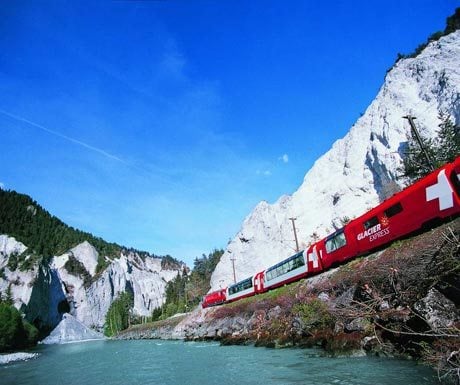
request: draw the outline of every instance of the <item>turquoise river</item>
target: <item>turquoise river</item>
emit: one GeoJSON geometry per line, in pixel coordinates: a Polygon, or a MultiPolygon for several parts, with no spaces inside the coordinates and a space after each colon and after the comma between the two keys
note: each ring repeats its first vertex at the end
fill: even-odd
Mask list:
{"type": "Polygon", "coordinates": [[[139,341],[99,341],[62,345],[40,346],[33,351],[40,353],[37,358],[24,362],[17,362],[0,366],[0,385],[22,384],[65,385],[132,384],[181,385],[240,384],[285,384],[384,385],[437,384],[435,372],[414,362],[371,357],[349,358],[325,358],[320,356],[320,351],[309,349],[279,349],[257,348],[249,346],[220,346],[216,343],[143,340],[139,341]]]}

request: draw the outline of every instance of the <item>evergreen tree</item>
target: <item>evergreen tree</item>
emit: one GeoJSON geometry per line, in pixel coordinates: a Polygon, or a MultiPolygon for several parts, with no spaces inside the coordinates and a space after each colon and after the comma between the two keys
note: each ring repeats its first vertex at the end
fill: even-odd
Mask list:
{"type": "Polygon", "coordinates": [[[454,14],[448,17],[446,21],[446,27],[444,33],[448,34],[457,30],[460,29],[460,7],[456,9],[454,14]]]}
{"type": "Polygon", "coordinates": [[[403,168],[401,169],[403,176],[407,178],[410,183],[430,173],[433,169],[441,166],[446,163],[453,161],[460,153],[460,127],[455,125],[448,114],[441,113],[439,117],[441,121],[436,137],[434,139],[421,137],[422,146],[428,155],[433,164],[429,163],[424,152],[415,137],[414,133],[411,130],[411,136],[408,141],[407,146],[403,160],[403,168]]]}
{"type": "Polygon", "coordinates": [[[447,114],[441,112],[440,116],[441,122],[438,133],[436,146],[437,150],[437,156],[440,162],[444,163],[453,161],[460,153],[460,126],[455,125],[447,114]]]}
{"type": "Polygon", "coordinates": [[[425,152],[426,152],[431,160],[435,161],[436,157],[436,151],[433,139],[421,137],[422,145],[419,144],[413,132],[411,130],[411,136],[408,141],[403,160],[403,175],[411,181],[417,180],[431,172],[436,165],[432,165],[426,157],[425,152]],[[421,146],[425,149],[422,150],[421,146]]]}
{"type": "Polygon", "coordinates": [[[104,332],[106,336],[113,336],[122,330],[126,329],[130,324],[130,317],[132,308],[134,304],[132,294],[127,292],[122,292],[118,298],[114,300],[109,308],[106,318],[104,332]]]}

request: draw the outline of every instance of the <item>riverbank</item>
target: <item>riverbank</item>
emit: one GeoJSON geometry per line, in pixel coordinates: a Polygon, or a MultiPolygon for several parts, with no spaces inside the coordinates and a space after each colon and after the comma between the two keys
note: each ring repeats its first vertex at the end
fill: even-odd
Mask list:
{"type": "Polygon", "coordinates": [[[440,370],[441,375],[452,378],[458,377],[460,336],[459,298],[460,288],[459,282],[460,260],[459,254],[460,218],[427,232],[395,243],[386,249],[352,261],[347,264],[314,277],[263,294],[226,305],[208,309],[196,309],[190,314],[158,323],[148,324],[129,329],[120,334],[117,338],[136,339],[151,338],[219,341],[223,344],[254,344],[258,346],[280,347],[297,346],[321,346],[329,356],[363,354],[410,357],[427,363],[440,370]]]}
{"type": "Polygon", "coordinates": [[[37,353],[32,353],[18,352],[16,353],[4,354],[0,354],[0,365],[7,364],[18,361],[25,361],[36,358],[40,355],[37,353]]]}

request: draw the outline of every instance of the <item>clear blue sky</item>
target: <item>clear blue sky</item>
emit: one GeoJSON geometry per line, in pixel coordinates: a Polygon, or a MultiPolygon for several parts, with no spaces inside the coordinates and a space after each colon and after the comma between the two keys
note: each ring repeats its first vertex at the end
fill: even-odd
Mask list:
{"type": "Polygon", "coordinates": [[[30,195],[39,203],[68,224],[114,242],[159,254],[170,254],[191,264],[194,258],[217,247],[224,247],[239,229],[244,218],[260,200],[274,201],[280,196],[295,191],[313,162],[347,131],[374,98],[398,52],[410,53],[432,33],[444,28],[446,18],[460,5],[459,1],[268,1],[205,0],[161,1],[37,1],[3,0],[0,9],[0,186],[30,195]]]}

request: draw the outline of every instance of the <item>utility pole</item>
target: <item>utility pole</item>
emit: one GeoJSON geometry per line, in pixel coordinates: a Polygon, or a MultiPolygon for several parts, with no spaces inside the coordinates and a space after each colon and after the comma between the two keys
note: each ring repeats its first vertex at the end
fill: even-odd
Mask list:
{"type": "Polygon", "coordinates": [[[294,235],[296,244],[296,252],[299,252],[299,247],[297,235],[295,225],[295,221],[297,218],[292,217],[288,219],[291,220],[293,228],[294,235]]]}
{"type": "Polygon", "coordinates": [[[236,258],[234,256],[229,259],[232,261],[233,272],[233,275],[234,283],[236,283],[236,277],[235,266],[235,262],[236,258]]]}
{"type": "Polygon", "coordinates": [[[410,115],[406,115],[408,116],[403,116],[403,118],[407,119],[411,127],[412,132],[414,135],[426,159],[427,163],[430,167],[432,171],[435,169],[434,163],[428,153],[424,145],[423,144],[421,137],[415,125],[414,120],[417,118],[410,115]]]}

